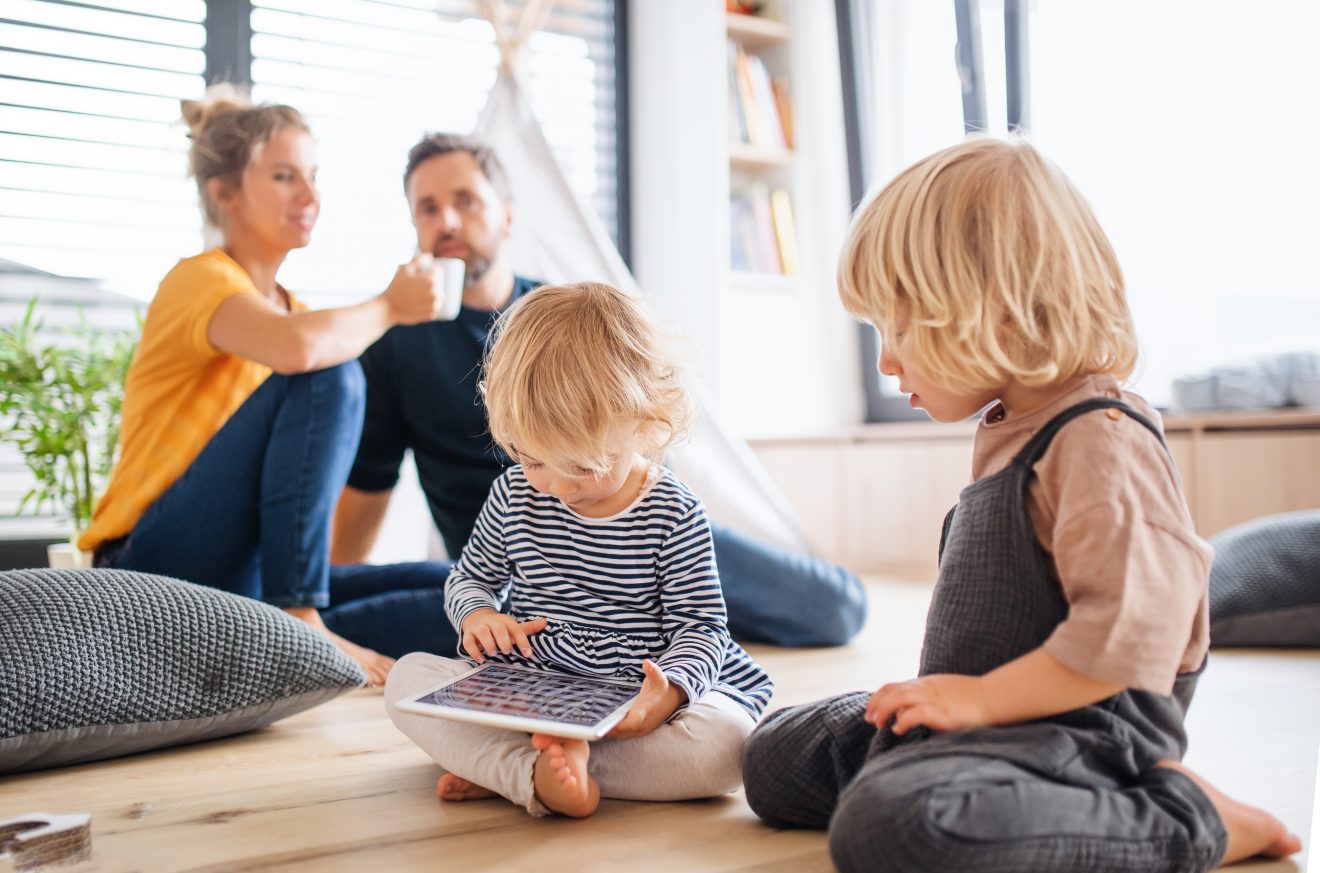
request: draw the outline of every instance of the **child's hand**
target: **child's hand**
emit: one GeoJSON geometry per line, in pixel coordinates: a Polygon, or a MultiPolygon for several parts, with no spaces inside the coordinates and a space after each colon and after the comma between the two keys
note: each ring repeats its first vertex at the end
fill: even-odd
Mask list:
{"type": "Polygon", "coordinates": [[[871,696],[864,719],[879,728],[888,725],[890,719],[895,717],[892,732],[901,735],[913,727],[921,725],[938,732],[980,727],[991,723],[982,678],[950,674],[934,674],[905,682],[885,684],[871,696]]]}
{"type": "Polygon", "coordinates": [[[672,683],[654,662],[648,659],[642,663],[645,677],[639,694],[623,720],[608,733],[607,737],[614,739],[624,739],[644,736],[666,721],[686,699],[685,692],[672,683]]]}
{"type": "Polygon", "coordinates": [[[461,630],[463,648],[478,664],[483,663],[487,654],[493,655],[499,652],[510,654],[515,643],[525,658],[533,654],[527,635],[543,630],[548,622],[543,616],[520,623],[509,615],[492,609],[481,609],[471,613],[463,620],[461,630]]]}

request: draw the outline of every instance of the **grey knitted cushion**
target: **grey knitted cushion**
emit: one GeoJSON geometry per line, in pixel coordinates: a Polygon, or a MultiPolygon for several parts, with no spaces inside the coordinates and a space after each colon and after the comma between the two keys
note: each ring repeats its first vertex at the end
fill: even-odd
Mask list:
{"type": "Polygon", "coordinates": [[[117,570],[43,570],[0,571],[0,773],[30,770],[100,759],[251,730],[320,703],[362,684],[365,678],[356,663],[310,627],[271,606],[244,597],[164,577],[117,570]]]}
{"type": "Polygon", "coordinates": [[[1320,511],[1307,511],[1260,518],[1221,533],[1211,540],[1216,550],[1210,581],[1211,644],[1223,646],[1320,647],[1320,511]]]}

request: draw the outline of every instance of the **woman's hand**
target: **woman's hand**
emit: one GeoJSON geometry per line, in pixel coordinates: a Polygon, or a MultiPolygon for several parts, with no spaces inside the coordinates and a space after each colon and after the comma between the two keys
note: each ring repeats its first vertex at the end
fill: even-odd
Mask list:
{"type": "Polygon", "coordinates": [[[547,619],[539,617],[521,623],[507,614],[491,609],[480,609],[469,614],[462,622],[461,633],[463,648],[478,664],[483,663],[487,654],[492,655],[499,653],[510,654],[515,644],[524,657],[531,657],[532,653],[528,635],[541,631],[547,626],[547,619]]]}
{"type": "Polygon", "coordinates": [[[608,733],[607,737],[613,739],[625,739],[644,736],[666,721],[686,700],[685,692],[670,681],[654,662],[648,659],[643,662],[644,680],[640,692],[623,720],[608,733]]]}
{"type": "Polygon", "coordinates": [[[410,262],[399,267],[393,280],[382,296],[388,305],[391,319],[394,323],[406,325],[416,324],[435,319],[444,301],[436,289],[436,265],[432,256],[427,253],[419,253],[410,262]]]}
{"type": "Polygon", "coordinates": [[[947,674],[935,674],[904,682],[885,684],[871,696],[864,719],[878,728],[886,727],[893,717],[892,732],[901,736],[913,727],[923,725],[931,730],[939,732],[981,727],[991,723],[982,677],[947,674]]]}

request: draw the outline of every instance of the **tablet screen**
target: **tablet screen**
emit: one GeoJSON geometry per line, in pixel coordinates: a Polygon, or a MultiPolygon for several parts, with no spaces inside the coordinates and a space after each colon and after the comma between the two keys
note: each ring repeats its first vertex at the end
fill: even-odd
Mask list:
{"type": "Polygon", "coordinates": [[[414,700],[420,704],[430,704],[473,712],[557,722],[587,728],[599,724],[638,693],[638,686],[608,680],[579,677],[539,670],[531,670],[497,664],[487,664],[481,669],[414,700]]]}

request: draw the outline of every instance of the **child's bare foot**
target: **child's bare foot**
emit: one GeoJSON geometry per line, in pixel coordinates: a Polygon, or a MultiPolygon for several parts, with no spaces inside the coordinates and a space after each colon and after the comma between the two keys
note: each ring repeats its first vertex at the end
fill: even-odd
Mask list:
{"type": "Polygon", "coordinates": [[[1259,855],[1274,858],[1284,858],[1301,850],[1300,839],[1289,832],[1283,823],[1265,810],[1251,806],[1228,797],[1198,774],[1180,763],[1172,761],[1161,761],[1155,765],[1177,770],[1187,776],[1203,790],[1222,819],[1228,836],[1226,852],[1220,864],[1230,864],[1243,859],[1259,855]]]}
{"type": "Polygon", "coordinates": [[[534,748],[542,750],[535,763],[533,773],[536,796],[550,810],[574,817],[586,817],[594,813],[599,804],[599,788],[595,780],[588,775],[587,766],[590,751],[587,741],[561,738],[538,733],[532,735],[531,742],[534,748]]]}
{"type": "Polygon", "coordinates": [[[441,799],[447,801],[461,801],[483,799],[496,796],[496,792],[450,773],[446,773],[438,781],[436,787],[436,795],[441,799]]]}
{"type": "Polygon", "coordinates": [[[286,612],[304,622],[325,636],[346,654],[355,660],[363,670],[370,685],[380,687],[384,686],[389,671],[395,663],[394,659],[353,643],[327,629],[317,609],[309,608],[286,608],[286,612]]]}

